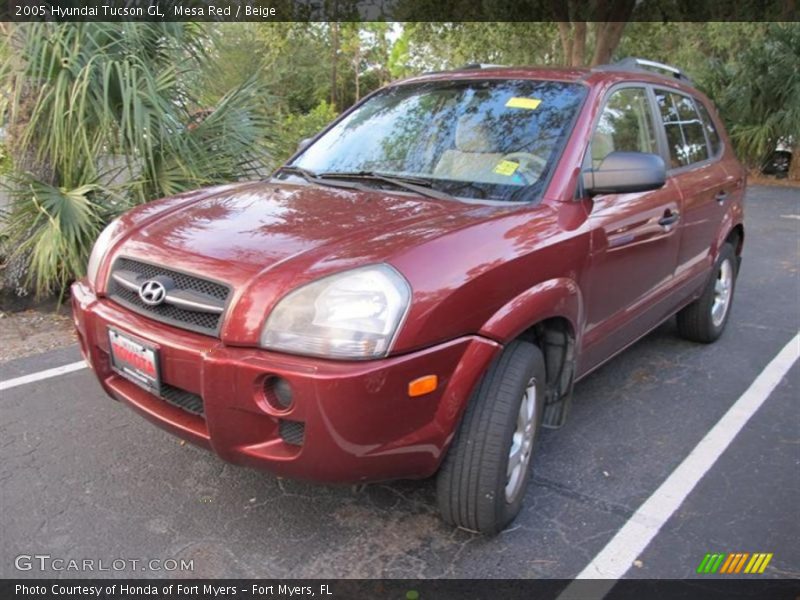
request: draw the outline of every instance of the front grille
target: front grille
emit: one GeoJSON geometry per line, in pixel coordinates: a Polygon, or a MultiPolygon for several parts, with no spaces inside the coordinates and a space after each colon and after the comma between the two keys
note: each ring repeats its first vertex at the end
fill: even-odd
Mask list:
{"type": "Polygon", "coordinates": [[[280,419],[279,424],[279,433],[284,442],[294,445],[301,446],[304,440],[304,432],[305,426],[302,422],[280,419]]]}
{"type": "Polygon", "coordinates": [[[136,291],[124,286],[114,279],[114,272],[133,274],[140,280],[144,281],[159,277],[168,277],[174,283],[176,290],[194,293],[213,299],[224,307],[230,293],[230,288],[222,284],[146,263],[125,258],[119,258],[114,263],[108,283],[108,294],[111,299],[145,316],[186,329],[209,335],[218,336],[223,314],[218,314],[188,309],[165,303],[154,306],[147,305],[141,299],[136,291]]]}
{"type": "Polygon", "coordinates": [[[161,398],[167,402],[184,410],[192,414],[200,416],[204,416],[204,407],[202,397],[182,389],[166,384],[162,384],[161,389],[161,398]]]}

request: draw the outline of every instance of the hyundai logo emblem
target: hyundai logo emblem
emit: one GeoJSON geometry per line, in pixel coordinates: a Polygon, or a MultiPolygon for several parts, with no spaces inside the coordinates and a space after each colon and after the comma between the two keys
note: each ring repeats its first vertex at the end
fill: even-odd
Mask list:
{"type": "Polygon", "coordinates": [[[160,304],[165,300],[167,291],[165,286],[160,281],[153,279],[143,282],[138,291],[138,294],[142,302],[150,306],[155,306],[160,304]]]}

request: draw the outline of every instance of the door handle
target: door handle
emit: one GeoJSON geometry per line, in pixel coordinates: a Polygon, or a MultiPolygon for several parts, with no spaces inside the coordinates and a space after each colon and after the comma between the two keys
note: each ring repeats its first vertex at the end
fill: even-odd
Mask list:
{"type": "Polygon", "coordinates": [[[719,191],[715,196],[715,199],[718,204],[722,205],[728,197],[729,196],[728,192],[723,191],[719,191]]]}
{"type": "Polygon", "coordinates": [[[662,227],[667,231],[668,231],[679,221],[680,217],[680,212],[667,209],[662,217],[658,220],[658,224],[662,227]]]}

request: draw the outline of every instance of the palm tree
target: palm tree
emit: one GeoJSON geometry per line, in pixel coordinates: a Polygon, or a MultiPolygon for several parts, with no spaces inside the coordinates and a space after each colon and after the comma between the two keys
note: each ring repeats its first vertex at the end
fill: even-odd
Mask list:
{"type": "Polygon", "coordinates": [[[13,26],[5,41],[10,48],[0,72],[0,83],[10,91],[8,143],[14,166],[10,181],[12,208],[4,226],[16,274],[14,286],[32,287],[41,294],[64,290],[69,281],[83,273],[90,246],[105,222],[132,205],[193,188],[236,179],[262,169],[268,160],[269,119],[262,113],[266,95],[254,78],[228,93],[214,106],[202,106],[191,86],[192,75],[207,65],[213,40],[202,25],[187,23],[35,23],[13,26]]]}
{"type": "Polygon", "coordinates": [[[722,93],[721,112],[727,115],[732,124],[729,129],[741,157],[754,165],[760,165],[766,156],[771,155],[780,139],[793,143],[793,155],[789,178],[800,182],[800,69],[797,64],[800,59],[800,25],[793,23],[770,23],[761,43],[751,45],[734,63],[727,86],[722,93]]]}

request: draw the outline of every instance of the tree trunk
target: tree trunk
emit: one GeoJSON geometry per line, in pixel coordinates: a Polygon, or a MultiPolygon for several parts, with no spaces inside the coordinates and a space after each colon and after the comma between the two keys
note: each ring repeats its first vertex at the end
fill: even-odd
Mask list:
{"type": "Polygon", "coordinates": [[[595,44],[593,57],[591,61],[591,66],[609,63],[620,41],[627,22],[632,16],[638,0],[616,0],[596,5],[597,9],[592,13],[598,17],[594,25],[595,37],[595,44]]]}
{"type": "Polygon", "coordinates": [[[788,173],[788,178],[793,181],[800,181],[800,143],[792,146],[792,155],[788,173]]]}
{"type": "MultiPolygon", "coordinates": [[[[356,41],[354,60],[355,86],[355,102],[358,102],[360,99],[360,62],[361,58],[360,47],[360,42],[357,36],[356,41]]],[[[355,35],[358,36],[358,31],[355,35]]]]}
{"type": "Polygon", "coordinates": [[[587,22],[579,21],[574,23],[560,22],[558,24],[564,58],[563,63],[566,66],[572,66],[579,67],[585,64],[586,39],[587,35],[587,22]]]}
{"type": "Polygon", "coordinates": [[[626,23],[624,20],[617,22],[608,22],[596,24],[595,47],[594,55],[591,64],[593,66],[609,63],[621,39],[626,23]]]}
{"type": "Polygon", "coordinates": [[[336,112],[337,108],[338,99],[337,90],[338,85],[337,76],[337,68],[339,45],[339,26],[338,22],[334,21],[330,23],[331,31],[331,95],[330,93],[332,107],[336,112]]]}
{"type": "Polygon", "coordinates": [[[591,65],[593,66],[610,62],[614,52],[619,44],[627,21],[632,17],[637,0],[614,0],[603,3],[596,1],[585,3],[580,3],[573,0],[551,0],[550,5],[558,25],[565,65],[578,67],[586,65],[587,20],[592,22],[592,26],[595,33],[595,45],[591,65]]]}
{"type": "MultiPolygon", "coordinates": [[[[558,25],[564,59],[562,63],[566,66],[581,67],[586,65],[587,21],[565,22],[559,21],[558,25]]],[[[621,39],[626,24],[625,20],[618,22],[605,22],[593,23],[595,34],[595,47],[591,65],[594,66],[610,62],[611,58],[621,39]]]]}
{"type": "Polygon", "coordinates": [[[567,66],[572,65],[572,50],[573,46],[572,29],[571,23],[559,21],[558,24],[560,39],[561,39],[562,49],[564,57],[563,64],[567,66]]]}
{"type": "Polygon", "coordinates": [[[587,24],[583,21],[578,21],[573,24],[574,38],[572,46],[572,57],[570,62],[570,66],[583,66],[585,63],[586,39],[587,33],[587,24]]]}
{"type": "Polygon", "coordinates": [[[387,85],[391,80],[391,74],[388,67],[391,50],[390,49],[387,37],[386,32],[382,31],[380,35],[381,42],[380,46],[381,52],[380,81],[381,87],[387,85]]]}

